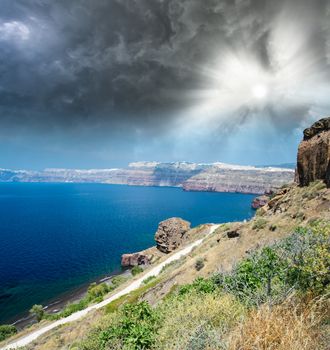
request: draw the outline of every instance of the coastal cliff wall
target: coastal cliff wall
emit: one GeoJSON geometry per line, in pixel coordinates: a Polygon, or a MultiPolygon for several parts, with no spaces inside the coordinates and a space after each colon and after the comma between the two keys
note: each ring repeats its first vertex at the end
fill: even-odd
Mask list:
{"type": "Polygon", "coordinates": [[[292,182],[294,178],[294,171],[291,169],[268,167],[264,168],[259,168],[251,166],[240,166],[221,163],[205,164],[200,164],[183,162],[169,163],[147,162],[139,162],[135,163],[131,163],[127,169],[92,169],[88,170],[70,169],[46,169],[43,171],[29,171],[21,170],[19,171],[0,169],[0,181],[5,182],[68,182],[122,184],[126,185],[145,186],[160,186],[181,187],[186,191],[238,192],[241,193],[253,193],[257,194],[281,187],[284,184],[292,182]]]}
{"type": "Polygon", "coordinates": [[[311,127],[304,130],[304,138],[299,146],[297,160],[297,169],[298,181],[301,186],[306,186],[310,183],[316,180],[324,180],[328,187],[330,187],[330,117],[324,118],[314,123],[311,127]]]}

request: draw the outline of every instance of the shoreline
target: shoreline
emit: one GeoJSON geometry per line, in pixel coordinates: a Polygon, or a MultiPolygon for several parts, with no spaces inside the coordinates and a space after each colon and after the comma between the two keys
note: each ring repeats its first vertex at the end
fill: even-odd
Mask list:
{"type": "MultiPolygon", "coordinates": [[[[45,306],[44,304],[44,310],[51,314],[55,314],[62,311],[68,304],[78,302],[86,296],[87,290],[90,284],[95,283],[99,284],[104,283],[110,282],[113,278],[118,276],[129,277],[131,276],[130,269],[128,268],[120,268],[113,271],[110,275],[106,276],[103,275],[96,279],[86,283],[69,291],[67,291],[49,300],[45,306]]],[[[16,327],[19,331],[32,324],[36,323],[34,317],[29,315],[29,311],[16,317],[17,319],[12,320],[8,322],[2,322],[2,324],[10,324],[16,327]]]]}
{"type": "Polygon", "coordinates": [[[91,311],[100,309],[109,304],[113,301],[139,288],[145,280],[152,276],[158,276],[166,265],[181,258],[182,257],[188,254],[196,247],[202,243],[206,237],[214,232],[220,225],[218,224],[210,224],[209,226],[208,233],[203,237],[176,252],[169,254],[168,258],[156,265],[152,267],[141,276],[134,279],[122,289],[113,294],[99,303],[90,305],[85,309],[76,312],[66,317],[50,323],[26,335],[11,342],[7,342],[0,350],[10,350],[26,346],[42,335],[55,328],[61,325],[76,321],[87,315],[91,311]]]}

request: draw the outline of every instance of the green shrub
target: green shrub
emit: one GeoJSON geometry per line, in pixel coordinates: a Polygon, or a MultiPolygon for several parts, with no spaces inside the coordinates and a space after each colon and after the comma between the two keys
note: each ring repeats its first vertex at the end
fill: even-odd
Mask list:
{"type": "Polygon", "coordinates": [[[312,290],[313,292],[318,294],[323,292],[330,282],[330,224],[319,222],[316,222],[308,228],[301,228],[297,230],[297,232],[284,241],[282,247],[281,246],[282,251],[287,252],[285,256],[288,267],[287,276],[288,283],[303,291],[312,290]]]}
{"type": "Polygon", "coordinates": [[[219,275],[217,281],[221,288],[227,292],[232,293],[238,297],[242,301],[248,304],[256,305],[264,302],[277,294],[278,290],[282,288],[282,284],[283,270],[285,265],[280,257],[272,247],[267,247],[257,252],[248,258],[239,263],[231,274],[223,276],[219,275]]]}
{"type": "Polygon", "coordinates": [[[227,275],[220,274],[214,278],[215,283],[224,290],[235,295],[247,304],[257,305],[270,299],[274,300],[285,297],[290,290],[294,289],[304,292],[309,290],[317,294],[324,292],[330,281],[330,243],[329,239],[330,235],[330,225],[318,222],[313,227],[297,229],[295,233],[280,242],[256,252],[248,258],[241,261],[231,273],[227,275]]]}
{"type": "Polygon", "coordinates": [[[204,267],[204,259],[200,258],[198,258],[195,263],[195,268],[198,272],[199,271],[204,267]]]}
{"type": "Polygon", "coordinates": [[[86,350],[121,349],[133,350],[148,349],[155,343],[157,329],[159,326],[159,317],[156,311],[146,302],[141,302],[134,304],[127,304],[111,318],[111,321],[109,326],[102,329],[96,329],[90,334],[88,339],[83,343],[81,348],[86,350]]]}
{"type": "Polygon", "coordinates": [[[217,286],[216,282],[212,279],[207,279],[200,277],[199,277],[191,284],[189,284],[181,286],[179,290],[179,295],[182,295],[193,292],[202,293],[210,293],[214,292],[217,288],[217,286]]]}
{"type": "Polygon", "coordinates": [[[15,326],[11,325],[0,325],[0,341],[2,341],[17,333],[17,330],[15,326]]]}
{"type": "Polygon", "coordinates": [[[89,287],[87,293],[87,295],[90,300],[94,300],[97,298],[102,297],[111,291],[113,288],[112,289],[105,283],[100,284],[92,283],[89,287]]]}
{"type": "Polygon", "coordinates": [[[128,278],[121,275],[117,275],[119,276],[116,276],[111,279],[111,283],[114,288],[116,288],[128,280],[128,278]]]}
{"type": "Polygon", "coordinates": [[[43,318],[45,314],[45,312],[42,305],[39,305],[35,304],[35,306],[34,304],[30,310],[30,314],[36,318],[39,323],[43,318]]]}
{"type": "Polygon", "coordinates": [[[259,218],[255,220],[253,225],[252,228],[252,229],[257,230],[263,229],[265,228],[267,224],[267,220],[263,218],[259,218]]]}
{"type": "Polygon", "coordinates": [[[134,266],[131,270],[132,275],[135,276],[138,274],[142,273],[143,271],[143,269],[139,266],[134,266]]]}

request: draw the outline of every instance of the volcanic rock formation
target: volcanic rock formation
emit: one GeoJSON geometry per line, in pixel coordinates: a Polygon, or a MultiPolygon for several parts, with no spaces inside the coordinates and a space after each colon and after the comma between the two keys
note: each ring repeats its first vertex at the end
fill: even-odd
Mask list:
{"type": "Polygon", "coordinates": [[[310,183],[316,180],[324,180],[327,186],[330,187],[330,117],[324,118],[314,123],[311,127],[304,130],[304,139],[300,144],[298,149],[297,164],[297,179],[300,186],[306,186],[310,183]]]}
{"type": "Polygon", "coordinates": [[[262,195],[255,198],[254,199],[251,204],[251,207],[254,209],[258,209],[262,207],[268,203],[270,199],[270,197],[266,195],[262,195]]]}
{"type": "Polygon", "coordinates": [[[143,252],[139,252],[137,253],[127,254],[123,254],[121,258],[121,265],[124,267],[129,267],[141,265],[149,265],[151,259],[150,258],[148,255],[141,253],[143,252]]]}
{"type": "Polygon", "coordinates": [[[190,222],[184,220],[180,218],[171,218],[166,220],[159,223],[158,229],[155,235],[155,240],[157,244],[157,248],[162,252],[169,253],[178,248],[188,237],[187,233],[190,229],[190,222]]]}

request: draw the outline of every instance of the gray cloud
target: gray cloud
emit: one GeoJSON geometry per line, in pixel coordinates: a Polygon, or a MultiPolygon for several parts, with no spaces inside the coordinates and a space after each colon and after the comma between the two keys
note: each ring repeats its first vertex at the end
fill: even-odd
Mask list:
{"type": "MultiPolygon", "coordinates": [[[[330,9],[328,0],[286,0],[276,1],[254,0],[98,0],[94,1],[84,0],[2,0],[0,20],[0,125],[10,125],[25,124],[33,128],[51,127],[62,128],[78,127],[82,125],[109,125],[109,132],[125,124],[133,130],[141,128],[163,131],[193,104],[198,104],[201,100],[185,98],[190,92],[207,90],[209,77],[204,73],[209,67],[213,67],[229,52],[239,55],[244,52],[250,55],[268,72],[275,72],[280,59],[274,53],[273,41],[275,35],[281,36],[282,24],[288,25],[289,34],[292,23],[300,23],[304,29],[304,40],[292,55],[296,58],[309,54],[306,80],[318,84],[329,79],[330,35],[330,9]]],[[[263,111],[282,131],[295,128],[314,111],[325,112],[327,107],[302,98],[283,109],[271,102],[263,111]]],[[[239,106],[228,119],[220,118],[210,122],[211,128],[218,133],[226,133],[249,119],[256,112],[249,107],[239,106]]]]}

